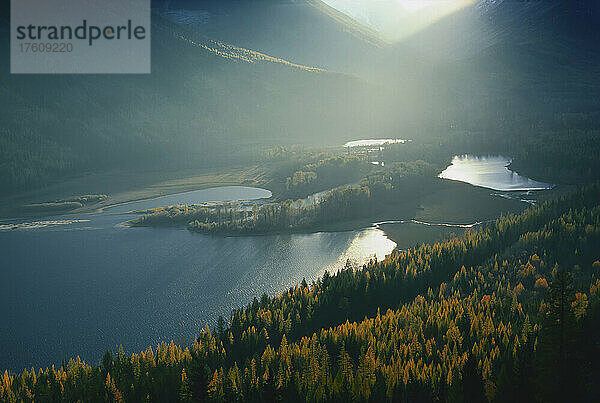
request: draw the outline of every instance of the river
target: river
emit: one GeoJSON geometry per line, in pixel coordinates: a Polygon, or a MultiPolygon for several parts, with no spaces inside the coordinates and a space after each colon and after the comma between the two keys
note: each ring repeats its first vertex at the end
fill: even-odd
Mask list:
{"type": "Polygon", "coordinates": [[[550,184],[536,181],[518,174],[512,171],[508,168],[512,159],[502,156],[485,156],[463,155],[461,156],[454,156],[451,165],[439,174],[440,178],[458,181],[499,191],[530,191],[551,189],[553,186],[550,184]]]}
{"type": "Polygon", "coordinates": [[[264,293],[274,295],[305,280],[311,282],[328,270],[335,273],[349,260],[361,264],[374,255],[380,260],[396,246],[378,227],[385,228],[403,249],[425,241],[433,242],[463,232],[465,228],[497,217],[502,213],[519,212],[535,202],[540,190],[549,189],[551,185],[520,176],[506,168],[511,160],[502,156],[480,157],[467,155],[454,157],[451,165],[438,176],[452,181],[443,181],[438,190],[421,199],[421,207],[412,219],[380,223],[373,228],[342,232],[235,237],[211,236],[177,228],[125,227],[122,223],[135,217],[131,211],[175,204],[266,199],[272,195],[268,190],[238,186],[230,186],[200,190],[122,204],[107,208],[100,212],[56,216],[32,220],[13,220],[0,222],[0,274],[2,278],[0,285],[0,367],[13,370],[51,365],[77,355],[91,363],[98,363],[106,348],[114,349],[121,344],[127,352],[139,351],[162,341],[174,340],[187,345],[203,326],[214,324],[219,314],[227,318],[232,309],[244,306],[264,293]],[[474,187],[456,182],[471,183],[474,187]]]}
{"type": "Polygon", "coordinates": [[[14,220],[0,223],[0,271],[2,278],[0,285],[0,367],[13,370],[50,365],[77,355],[91,363],[98,363],[105,350],[122,344],[126,351],[135,352],[166,339],[188,344],[205,324],[213,325],[218,315],[228,316],[232,309],[243,306],[265,293],[271,295],[298,284],[304,278],[309,282],[315,280],[327,270],[338,271],[349,259],[360,264],[373,255],[381,259],[396,246],[381,230],[373,228],[344,232],[240,237],[211,236],[173,228],[127,228],[119,224],[133,217],[129,211],[169,204],[268,198],[272,193],[263,189],[234,186],[208,189],[118,205],[96,213],[57,216],[33,220],[14,220]]]}

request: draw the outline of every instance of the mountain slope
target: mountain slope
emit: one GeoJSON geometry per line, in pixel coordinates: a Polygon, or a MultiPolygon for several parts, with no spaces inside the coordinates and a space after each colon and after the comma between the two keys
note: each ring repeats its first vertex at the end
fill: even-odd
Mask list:
{"type": "Polygon", "coordinates": [[[190,347],[179,347],[171,341],[129,356],[122,350],[106,353],[99,364],[91,366],[77,358],[62,367],[14,374],[5,371],[0,380],[0,400],[11,402],[46,398],[63,401],[94,401],[102,399],[120,401],[416,401],[597,401],[600,393],[597,381],[600,356],[600,289],[598,252],[600,245],[600,187],[598,183],[528,209],[520,215],[505,217],[460,237],[393,253],[383,261],[369,263],[360,270],[348,268],[324,276],[310,285],[305,282],[270,298],[266,295],[233,312],[229,325],[222,318],[212,331],[205,328],[190,347]]]}
{"type": "MultiPolygon", "coordinates": [[[[126,169],[169,169],[244,162],[243,147],[236,147],[236,152],[230,151],[231,145],[304,143],[309,144],[335,144],[359,135],[372,126],[384,125],[368,86],[353,77],[327,72],[210,39],[157,15],[153,15],[152,75],[9,75],[8,59],[2,60],[0,84],[6,107],[0,110],[0,119],[3,123],[0,143],[1,167],[0,188],[9,189],[31,186],[62,175],[91,170],[104,170],[110,167],[126,169]]],[[[1,51],[8,53],[8,31],[4,25],[1,51]]]]}
{"type": "Polygon", "coordinates": [[[298,63],[321,67],[329,70],[343,72],[354,72],[365,67],[365,60],[378,58],[379,48],[384,45],[378,34],[317,0],[304,0],[296,1],[282,0],[230,1],[158,0],[153,2],[153,6],[159,14],[188,26],[198,32],[242,47],[259,50],[298,63]]]}
{"type": "MultiPolygon", "coordinates": [[[[479,1],[398,44],[385,43],[368,28],[317,1],[154,1],[152,76],[9,76],[7,58],[1,62],[0,87],[7,107],[0,110],[3,125],[0,140],[1,169],[0,187],[7,190],[38,185],[64,174],[115,167],[126,169],[171,169],[244,162],[249,156],[244,144],[334,144],[353,139],[376,137],[424,138],[446,136],[451,132],[479,133],[514,144],[531,133],[550,130],[594,129],[600,121],[600,70],[596,51],[598,7],[583,2],[547,1],[539,2],[479,1]],[[330,71],[350,73],[361,78],[330,71]]],[[[8,8],[3,9],[2,51],[8,53],[8,8]]]]}
{"type": "Polygon", "coordinates": [[[498,136],[525,135],[532,130],[565,130],[577,128],[588,129],[597,128],[600,121],[600,84],[596,78],[600,72],[600,58],[596,49],[600,36],[598,7],[587,2],[556,0],[527,2],[482,0],[445,18],[401,42],[401,49],[408,47],[420,52],[432,62],[432,68],[424,70],[419,80],[430,83],[433,101],[445,115],[446,124],[463,130],[480,131],[494,131],[498,136]]]}

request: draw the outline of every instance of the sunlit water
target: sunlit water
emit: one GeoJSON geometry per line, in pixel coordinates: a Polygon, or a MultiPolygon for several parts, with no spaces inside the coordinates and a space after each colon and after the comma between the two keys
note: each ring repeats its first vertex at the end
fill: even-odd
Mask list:
{"type": "Polygon", "coordinates": [[[101,213],[57,216],[23,222],[3,222],[0,231],[0,274],[3,278],[0,282],[0,367],[18,370],[33,366],[45,366],[78,355],[92,363],[98,363],[105,349],[122,344],[127,351],[137,351],[163,340],[172,340],[187,344],[207,323],[211,326],[219,315],[227,316],[232,309],[243,306],[264,293],[273,295],[299,283],[304,277],[308,281],[316,280],[325,270],[336,271],[350,261],[361,264],[374,255],[381,260],[396,245],[376,228],[345,232],[242,237],[211,236],[172,228],[128,228],[118,225],[133,217],[128,211],[170,204],[270,197],[270,192],[260,189],[237,187],[223,187],[116,206],[101,213]]]}
{"type": "Polygon", "coordinates": [[[206,202],[220,202],[246,200],[266,199],[271,197],[272,193],[268,190],[258,188],[239,186],[227,186],[180,193],[172,195],[166,195],[151,199],[131,202],[120,204],[105,210],[112,213],[122,213],[132,211],[154,208],[158,206],[168,206],[177,204],[181,205],[186,204],[191,205],[206,202]]]}
{"type": "Polygon", "coordinates": [[[439,174],[440,178],[458,181],[499,191],[525,191],[551,189],[552,185],[545,183],[536,181],[518,174],[508,169],[511,160],[502,156],[481,156],[464,155],[454,157],[450,166],[439,174]]]}
{"type": "Polygon", "coordinates": [[[348,148],[351,147],[372,147],[393,144],[404,144],[410,140],[398,139],[366,139],[364,140],[360,140],[350,141],[344,144],[344,147],[348,148]]]}

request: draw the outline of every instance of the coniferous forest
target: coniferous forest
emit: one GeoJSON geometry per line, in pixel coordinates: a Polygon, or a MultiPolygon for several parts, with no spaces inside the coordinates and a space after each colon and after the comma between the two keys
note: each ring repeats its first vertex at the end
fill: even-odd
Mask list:
{"type": "Polygon", "coordinates": [[[311,285],[304,282],[273,297],[265,296],[232,313],[228,321],[220,318],[215,328],[202,330],[191,347],[165,343],[128,356],[120,349],[106,352],[101,363],[92,366],[75,357],[59,367],[25,370],[19,374],[3,373],[0,385],[0,399],[7,402],[38,401],[346,401],[596,401],[599,397],[600,347],[600,184],[593,184],[531,208],[521,214],[504,217],[455,239],[395,252],[383,261],[372,261],[360,269],[348,267],[336,273],[327,273],[311,285]]]}
{"type": "Polygon", "coordinates": [[[8,0],[0,2],[0,280],[0,403],[101,402],[600,402],[600,21],[600,1],[580,0],[138,0],[132,1],[8,0]],[[145,38],[119,37],[124,29],[143,30],[145,38]],[[71,37],[56,43],[58,26],[71,37]],[[54,52],[56,44],[72,50],[54,52]]]}

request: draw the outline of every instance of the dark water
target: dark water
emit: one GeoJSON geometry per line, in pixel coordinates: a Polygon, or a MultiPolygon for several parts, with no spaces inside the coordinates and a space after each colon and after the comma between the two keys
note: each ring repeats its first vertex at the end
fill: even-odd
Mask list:
{"type": "Polygon", "coordinates": [[[440,173],[439,178],[448,179],[462,182],[499,191],[526,191],[551,189],[552,185],[536,181],[520,175],[508,169],[511,159],[501,156],[481,156],[464,155],[454,157],[450,166],[440,173]]]}
{"type": "Polygon", "coordinates": [[[298,283],[303,279],[314,280],[326,270],[334,271],[342,267],[347,259],[361,262],[374,254],[381,258],[396,246],[378,229],[345,232],[246,237],[221,237],[192,233],[184,229],[125,228],[119,224],[133,217],[128,211],[170,204],[268,197],[270,192],[260,189],[237,187],[223,187],[116,206],[101,213],[61,216],[31,221],[26,226],[21,222],[1,223],[0,232],[0,367],[15,370],[49,365],[77,355],[91,363],[98,363],[105,349],[122,344],[127,352],[137,351],[164,340],[188,343],[207,323],[211,326],[219,315],[227,316],[232,309],[242,306],[264,293],[274,294],[298,283]]]}

